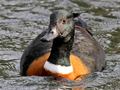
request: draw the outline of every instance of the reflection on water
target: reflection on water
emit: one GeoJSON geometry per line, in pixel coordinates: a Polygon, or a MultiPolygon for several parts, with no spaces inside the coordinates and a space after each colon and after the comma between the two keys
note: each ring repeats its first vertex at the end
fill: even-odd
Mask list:
{"type": "Polygon", "coordinates": [[[115,53],[115,54],[119,54],[120,53],[120,28],[115,29],[115,31],[111,32],[108,34],[108,40],[110,40],[110,42],[109,42],[109,48],[105,50],[108,51],[109,53],[115,53]],[[116,36],[118,36],[116,37],[116,36]],[[109,51],[110,51],[110,52],[109,51]]]}
{"type": "Polygon", "coordinates": [[[116,90],[120,89],[120,77],[119,79],[120,71],[120,39],[119,41],[120,35],[120,4],[119,0],[65,0],[14,0],[1,0],[0,3],[0,89],[7,90],[18,90],[16,89],[23,90],[34,90],[50,90],[48,89],[55,90],[59,89],[64,90],[94,90],[92,89],[100,90],[98,89],[105,90],[116,90]],[[32,40],[48,26],[49,22],[49,16],[52,11],[56,10],[58,9],[64,9],[72,11],[81,13],[80,17],[88,23],[89,29],[93,34],[94,36],[100,43],[104,49],[106,53],[106,65],[105,69],[101,72],[97,72],[95,73],[82,78],[81,82],[77,82],[69,81],[63,82],[56,80],[52,80],[51,76],[50,78],[42,77],[21,77],[19,73],[20,72],[19,68],[20,60],[22,54],[25,48],[31,40],[32,40]]]}

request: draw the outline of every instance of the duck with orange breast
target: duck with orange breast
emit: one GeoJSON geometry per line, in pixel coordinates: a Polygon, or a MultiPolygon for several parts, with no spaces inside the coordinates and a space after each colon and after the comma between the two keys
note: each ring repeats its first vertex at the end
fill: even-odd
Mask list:
{"type": "Polygon", "coordinates": [[[105,62],[105,54],[102,48],[98,42],[97,42],[93,36],[88,30],[86,23],[82,20],[78,18],[74,18],[80,15],[78,13],[74,13],[64,10],[55,10],[50,16],[50,23],[48,29],[45,30],[40,34],[28,45],[23,54],[21,60],[20,64],[21,74],[23,76],[30,76],[34,75],[37,76],[52,76],[63,77],[71,80],[75,80],[79,77],[89,74],[93,72],[100,71],[104,68],[105,62]]]}

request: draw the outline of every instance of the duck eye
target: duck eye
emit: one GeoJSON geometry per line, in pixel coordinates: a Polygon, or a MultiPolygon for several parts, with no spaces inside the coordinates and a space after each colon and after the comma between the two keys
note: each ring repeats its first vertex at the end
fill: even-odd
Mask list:
{"type": "Polygon", "coordinates": [[[63,24],[67,23],[66,22],[66,20],[63,20],[63,24]]]}

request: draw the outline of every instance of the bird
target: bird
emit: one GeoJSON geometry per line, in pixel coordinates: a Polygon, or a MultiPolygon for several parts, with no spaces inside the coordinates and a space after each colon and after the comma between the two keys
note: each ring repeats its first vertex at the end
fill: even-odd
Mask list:
{"type": "Polygon", "coordinates": [[[65,10],[56,10],[52,12],[50,16],[50,20],[49,25],[47,29],[43,30],[43,32],[39,34],[36,38],[29,43],[22,55],[20,63],[20,74],[23,76],[53,76],[66,78],[70,80],[78,80],[76,79],[82,76],[87,75],[94,72],[102,71],[105,66],[105,53],[102,47],[101,46],[88,29],[86,22],[79,18],[77,17],[81,14],[65,10]]]}

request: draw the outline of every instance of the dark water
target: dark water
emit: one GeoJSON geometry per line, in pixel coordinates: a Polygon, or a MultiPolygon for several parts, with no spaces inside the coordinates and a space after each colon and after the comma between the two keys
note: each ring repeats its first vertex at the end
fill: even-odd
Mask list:
{"type": "Polygon", "coordinates": [[[85,90],[120,90],[120,0],[0,0],[0,90],[85,90]],[[92,74],[85,77],[84,76],[85,79],[80,82],[66,81],[68,82],[62,82],[58,80],[52,80],[52,77],[47,78],[45,77],[21,77],[19,73],[20,72],[19,68],[20,60],[22,54],[25,48],[31,40],[32,40],[43,30],[48,27],[49,21],[49,15],[50,15],[52,11],[56,10],[59,9],[64,9],[72,11],[81,13],[80,18],[81,18],[86,21],[89,27],[89,30],[93,33],[94,37],[98,40],[104,49],[106,54],[106,65],[105,69],[101,72],[97,72],[92,74]]]}

